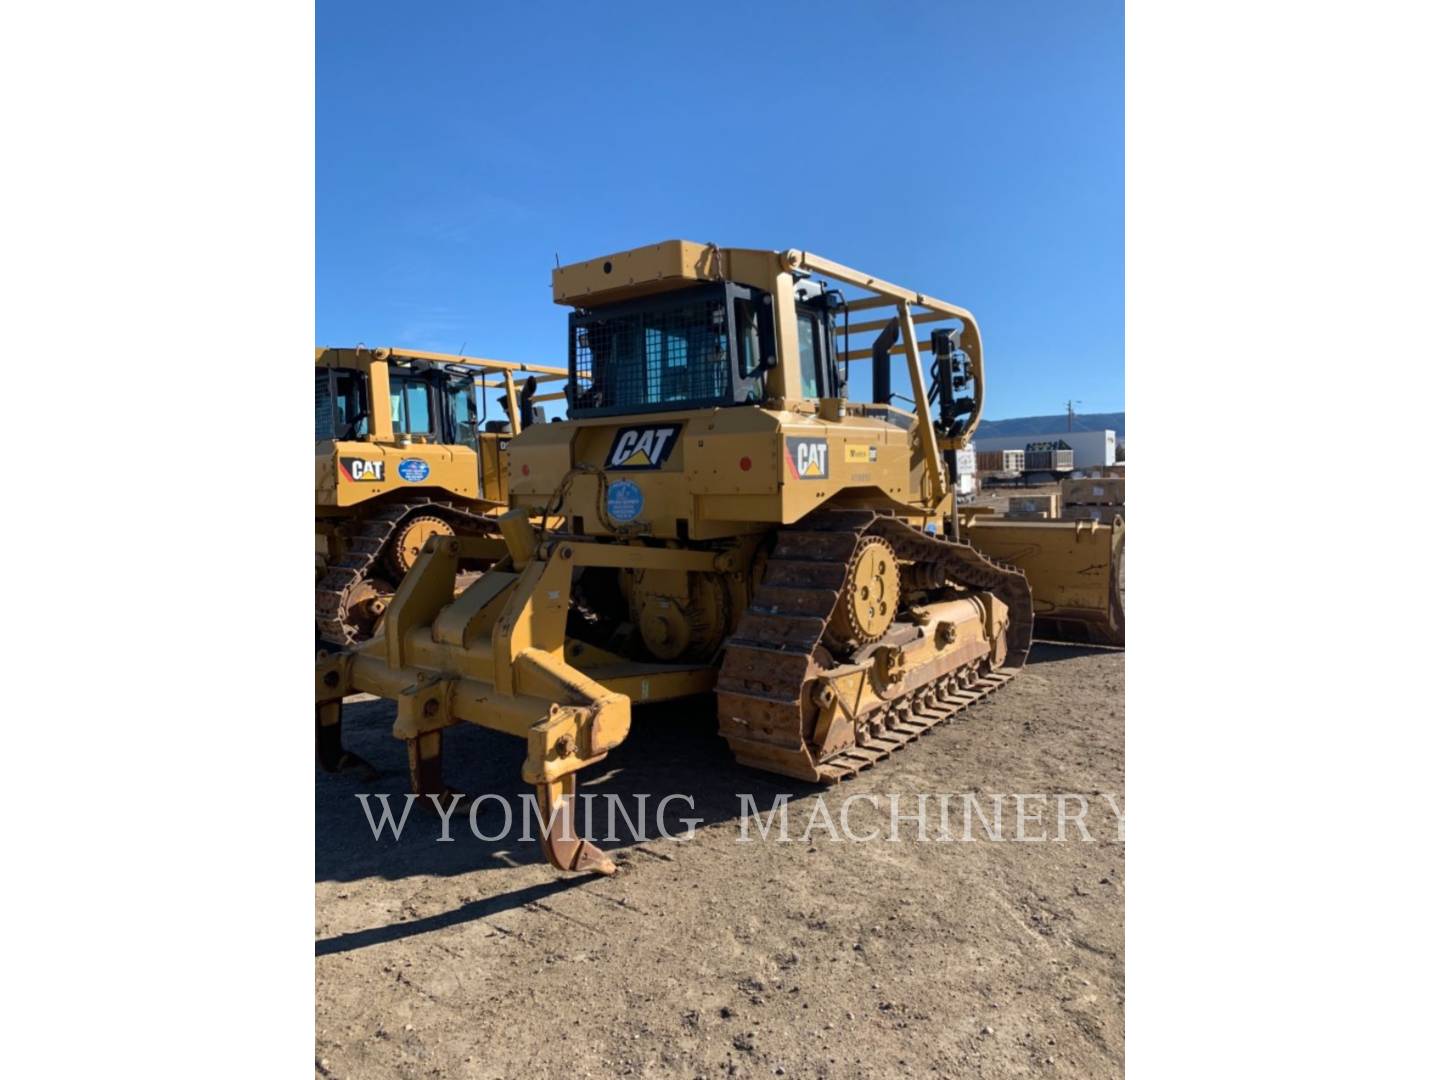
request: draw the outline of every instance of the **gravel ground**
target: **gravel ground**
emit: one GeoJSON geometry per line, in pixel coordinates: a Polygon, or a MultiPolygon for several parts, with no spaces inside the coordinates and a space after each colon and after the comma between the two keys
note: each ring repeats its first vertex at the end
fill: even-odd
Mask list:
{"type": "MultiPolygon", "coordinates": [[[[1124,1057],[1124,827],[1105,795],[1123,812],[1124,653],[1041,644],[1023,674],[994,697],[837,789],[812,788],[734,766],[701,701],[641,710],[626,745],[581,781],[592,794],[687,793],[696,806],[671,815],[703,818],[692,839],[603,844],[622,866],[613,879],[565,878],[549,869],[532,842],[477,840],[457,812],[450,843],[438,843],[439,819],[416,808],[401,838],[375,840],[355,794],[390,792],[398,810],[406,784],[404,745],[389,736],[393,707],[381,700],[346,706],[347,743],[382,770],[377,782],[319,775],[316,798],[316,1064],[319,1075],[343,1077],[662,1077],[1121,1076],[1124,1057]],[[951,842],[917,839],[917,823],[900,821],[897,842],[832,840],[816,808],[821,792],[832,820],[848,795],[878,796],[879,808],[856,800],[849,824],[857,835],[888,824],[886,796],[913,815],[920,794],[929,795],[927,836],[938,835],[938,795],[949,793],[951,842]],[[741,792],[768,809],[776,795],[791,793],[789,839],[739,841],[741,792]],[[963,840],[962,795],[973,792],[993,825],[993,794],[1006,796],[998,841],[974,819],[971,840],[963,840]],[[1090,843],[1072,823],[1057,842],[1057,795],[1085,795],[1090,843]],[[1019,842],[1015,795],[1027,795],[1025,834],[1047,840],[1019,842]]],[[[478,728],[447,734],[447,778],[459,789],[505,795],[519,807],[521,743],[478,728]]],[[[488,800],[476,824],[493,834],[504,815],[488,800]]]]}

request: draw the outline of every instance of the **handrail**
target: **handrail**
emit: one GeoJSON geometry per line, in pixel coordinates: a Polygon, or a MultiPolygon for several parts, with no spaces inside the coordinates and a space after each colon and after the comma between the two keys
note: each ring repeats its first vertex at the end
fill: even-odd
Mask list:
{"type": "Polygon", "coordinates": [[[316,346],[316,361],[320,360],[326,352],[370,352],[376,360],[411,359],[462,365],[476,368],[484,371],[533,373],[547,378],[538,381],[547,381],[560,378],[568,378],[568,368],[541,364],[465,356],[405,348],[343,349],[316,346]]]}
{"type": "MultiPolygon", "coordinates": [[[[967,309],[873,276],[805,251],[791,249],[781,253],[781,263],[787,268],[816,274],[877,294],[848,302],[850,311],[876,309],[893,303],[905,343],[895,349],[906,356],[918,421],[926,474],[937,500],[948,489],[939,457],[940,446],[927,402],[928,396],[919,354],[930,349],[929,342],[917,342],[914,324],[952,318],[961,321],[961,345],[970,359],[975,388],[975,406],[964,428],[955,437],[945,440],[946,448],[959,448],[967,445],[980,420],[984,394],[983,352],[977,321],[967,309]],[[929,310],[917,313],[912,311],[916,306],[929,310]]],[[[865,329],[882,329],[887,320],[858,324],[865,329]]],[[[843,359],[865,359],[866,354],[847,353],[843,359]]],[[[851,332],[864,332],[852,326],[851,332]]]]}

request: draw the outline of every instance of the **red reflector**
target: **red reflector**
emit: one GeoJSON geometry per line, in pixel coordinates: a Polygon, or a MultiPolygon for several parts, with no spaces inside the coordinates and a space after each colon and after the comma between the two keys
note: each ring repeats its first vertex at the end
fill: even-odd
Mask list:
{"type": "Polygon", "coordinates": [[[751,459],[746,455],[739,460],[739,466],[742,471],[748,471],[751,469],[752,463],[751,459]]]}
{"type": "Polygon", "coordinates": [[[522,464],[521,469],[522,475],[528,476],[530,472],[530,468],[528,464],[522,464]]]}

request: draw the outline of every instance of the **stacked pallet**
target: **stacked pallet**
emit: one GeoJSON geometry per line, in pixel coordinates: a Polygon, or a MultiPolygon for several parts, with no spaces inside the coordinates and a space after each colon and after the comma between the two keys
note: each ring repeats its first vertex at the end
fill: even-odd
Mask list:
{"type": "Polygon", "coordinates": [[[1123,476],[1064,480],[1061,487],[1061,497],[1064,505],[1060,515],[1066,520],[1084,520],[1107,523],[1123,518],[1125,481],[1123,476]]]}

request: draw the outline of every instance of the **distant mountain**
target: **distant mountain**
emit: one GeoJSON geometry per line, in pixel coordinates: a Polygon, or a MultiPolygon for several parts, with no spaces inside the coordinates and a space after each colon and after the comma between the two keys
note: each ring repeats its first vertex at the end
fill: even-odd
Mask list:
{"type": "MultiPolygon", "coordinates": [[[[976,433],[976,438],[994,436],[1027,436],[1067,431],[1067,415],[1058,415],[1022,417],[994,420],[982,420],[976,433]]],[[[1125,430],[1125,412],[1097,414],[1076,414],[1073,419],[1073,430],[1078,431],[1114,430],[1118,441],[1124,442],[1125,430]]]]}

